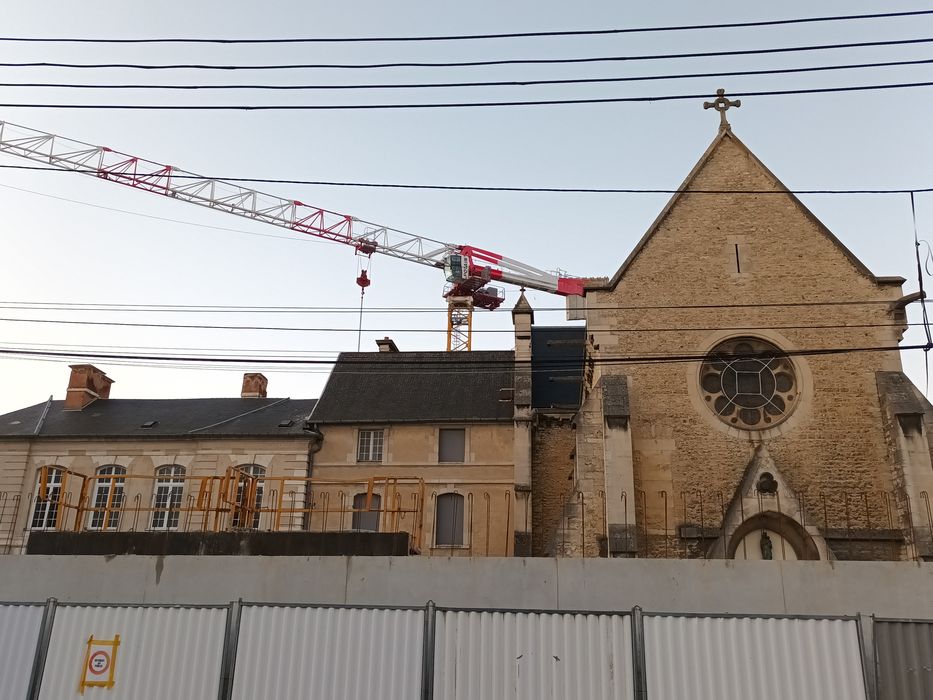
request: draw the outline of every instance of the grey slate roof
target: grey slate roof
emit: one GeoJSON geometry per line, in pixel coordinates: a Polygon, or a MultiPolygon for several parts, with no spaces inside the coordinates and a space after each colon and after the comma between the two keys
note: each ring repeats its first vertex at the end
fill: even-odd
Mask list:
{"type": "Polygon", "coordinates": [[[314,423],[480,422],[505,422],[513,419],[513,405],[506,393],[499,390],[513,388],[514,353],[510,351],[474,351],[470,352],[413,352],[341,353],[311,417],[314,423]]]}
{"type": "MultiPolygon", "coordinates": [[[[136,438],[221,436],[228,437],[266,437],[307,435],[303,425],[316,403],[315,399],[286,399],[199,398],[195,399],[115,399],[97,400],[80,411],[64,411],[64,401],[53,401],[38,437],[132,437],[136,438]],[[148,421],[158,421],[150,428],[140,427],[148,421]],[[280,422],[293,421],[291,426],[279,427],[280,422]]],[[[42,403],[0,416],[0,439],[31,437],[47,404],[42,403]]]]}
{"type": "Polygon", "coordinates": [[[532,406],[537,409],[577,410],[581,404],[586,338],[586,328],[582,326],[565,326],[553,327],[532,326],[532,406]]]}

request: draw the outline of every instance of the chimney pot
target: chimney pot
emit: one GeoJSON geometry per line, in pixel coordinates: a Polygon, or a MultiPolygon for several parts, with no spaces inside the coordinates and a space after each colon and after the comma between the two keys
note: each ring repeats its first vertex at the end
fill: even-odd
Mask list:
{"type": "Polygon", "coordinates": [[[387,336],[382,339],[378,339],[375,341],[379,349],[379,352],[400,352],[397,346],[393,340],[387,336]]]}
{"type": "Polygon", "coordinates": [[[105,400],[109,398],[110,388],[114,380],[110,379],[102,370],[90,364],[70,365],[71,373],[65,399],[65,410],[81,410],[96,400],[100,399],[105,400]]]}
{"type": "Polygon", "coordinates": [[[241,392],[241,398],[267,398],[267,393],[268,380],[262,373],[244,373],[241,392]]]}

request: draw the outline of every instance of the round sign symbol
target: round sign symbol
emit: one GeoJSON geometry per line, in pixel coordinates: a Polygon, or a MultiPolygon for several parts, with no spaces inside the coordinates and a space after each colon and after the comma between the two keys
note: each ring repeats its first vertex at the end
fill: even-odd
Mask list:
{"type": "Polygon", "coordinates": [[[100,650],[93,653],[90,658],[88,664],[88,668],[90,672],[96,675],[100,675],[104,673],[109,669],[110,663],[110,655],[105,651],[100,650]]]}

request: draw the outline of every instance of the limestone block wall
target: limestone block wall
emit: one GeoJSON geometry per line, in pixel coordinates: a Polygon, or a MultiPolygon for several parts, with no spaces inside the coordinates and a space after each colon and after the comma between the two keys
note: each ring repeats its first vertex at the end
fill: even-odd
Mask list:
{"type": "MultiPolygon", "coordinates": [[[[888,308],[902,294],[898,280],[878,280],[845,251],[798,201],[780,191],[779,182],[739,143],[727,133],[688,179],[687,190],[755,190],[764,194],[683,194],[664,211],[615,284],[592,288],[587,294],[587,321],[594,367],[592,386],[606,373],[627,374],[631,379],[632,444],[640,526],[645,529],[653,555],[684,556],[683,544],[674,536],[678,523],[701,521],[700,503],[707,502],[702,517],[711,522],[717,496],[729,501],[757,443],[764,440],[794,493],[833,496],[811,515],[838,524],[847,516],[842,495],[891,491],[893,485],[875,372],[900,369],[899,355],[893,351],[831,352],[840,348],[873,348],[896,345],[900,331],[888,308]],[[699,362],[605,363],[609,359],[664,356],[701,357],[724,339],[746,336],[761,338],[790,353],[799,386],[790,418],[769,430],[743,431],[721,422],[705,402],[699,387],[699,362]]],[[[881,524],[886,516],[882,501],[874,499],[863,516],[881,524]]],[[[613,467],[590,462],[599,458],[581,455],[577,462],[585,472],[613,467]]]]}
{"type": "MultiPolygon", "coordinates": [[[[138,515],[122,515],[118,529],[146,530],[150,517],[144,510],[151,507],[157,468],[175,464],[184,468],[186,480],[183,496],[183,506],[196,500],[200,477],[222,476],[228,468],[248,464],[255,464],[265,468],[266,484],[264,507],[277,495],[275,479],[307,477],[309,440],[305,438],[281,439],[222,438],[208,439],[123,439],[75,440],[46,438],[34,440],[30,445],[24,441],[0,441],[0,459],[3,465],[4,493],[19,494],[21,505],[14,518],[10,508],[1,513],[0,532],[14,531],[13,547],[19,546],[27,533],[36,495],[38,471],[44,466],[56,466],[85,477],[93,477],[101,467],[116,465],[126,468],[124,487],[126,508],[141,510],[138,515]]],[[[67,475],[62,498],[76,505],[80,498],[81,478],[67,475]]],[[[75,508],[63,508],[63,526],[74,527],[75,508]]],[[[188,526],[197,529],[203,524],[188,522],[188,526]]]]}
{"type": "Polygon", "coordinates": [[[552,554],[557,534],[564,514],[564,508],[574,491],[575,480],[574,463],[576,448],[576,433],[571,416],[538,414],[533,432],[532,465],[533,500],[532,515],[532,556],[547,556],[552,554]]]}
{"type": "MultiPolygon", "coordinates": [[[[313,475],[317,480],[345,482],[364,480],[373,477],[386,477],[402,480],[398,490],[405,510],[418,510],[421,515],[417,525],[406,516],[400,529],[420,528],[418,536],[422,554],[441,556],[510,556],[514,550],[514,532],[518,522],[530,517],[525,496],[515,492],[515,479],[512,422],[504,423],[476,423],[464,425],[416,424],[372,425],[320,425],[324,438],[321,450],[314,457],[313,475]],[[463,520],[464,541],[461,547],[436,546],[436,506],[438,497],[448,493],[458,494],[464,497],[463,520]],[[438,433],[444,427],[463,427],[465,431],[465,458],[463,463],[439,463],[438,458],[438,433]],[[384,433],[383,458],[378,462],[357,462],[358,434],[361,429],[382,429],[384,433]],[[423,490],[415,486],[414,481],[423,482],[423,490]]],[[[336,486],[329,488],[331,500],[339,500],[347,488],[336,486]]],[[[348,491],[342,496],[352,498],[348,491]]]]}

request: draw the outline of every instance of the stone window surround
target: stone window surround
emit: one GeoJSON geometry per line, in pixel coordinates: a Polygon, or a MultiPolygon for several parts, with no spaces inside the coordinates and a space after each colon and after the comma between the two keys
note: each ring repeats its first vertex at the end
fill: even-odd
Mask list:
{"type": "Polygon", "coordinates": [[[467,498],[464,494],[454,490],[451,487],[437,493],[434,499],[431,540],[433,549],[447,550],[468,549],[471,545],[470,540],[471,534],[466,526],[467,510],[467,498]],[[458,544],[440,544],[437,542],[438,528],[438,507],[440,500],[444,496],[456,496],[460,497],[461,519],[460,527],[461,531],[461,542],[458,544]]]}
{"type": "MultiPolygon", "coordinates": [[[[354,462],[360,464],[374,464],[385,463],[386,459],[388,438],[389,432],[388,428],[381,426],[368,426],[355,429],[354,441],[355,449],[354,462]],[[379,459],[361,459],[361,439],[364,433],[381,433],[381,441],[379,459]]],[[[372,451],[372,441],[370,441],[369,450],[372,451]]]]}
{"type": "Polygon", "coordinates": [[[35,482],[36,486],[33,501],[33,509],[30,514],[29,529],[34,531],[43,530],[56,530],[61,516],[57,505],[53,505],[51,501],[58,500],[61,496],[62,477],[64,473],[64,467],[57,464],[48,464],[48,471],[47,492],[48,500],[39,502],[39,483],[41,467],[36,470],[35,482]]]}
{"type": "Polygon", "coordinates": [[[176,464],[164,464],[155,468],[154,472],[156,479],[153,485],[152,502],[152,511],[149,520],[149,529],[153,531],[173,531],[178,529],[180,522],[180,509],[183,504],[185,485],[186,467],[176,464]],[[164,499],[164,504],[159,504],[164,499]]]}
{"type": "MultiPolygon", "coordinates": [[[[700,384],[699,363],[693,362],[685,363],[685,378],[689,399],[700,419],[717,430],[745,441],[770,439],[791,431],[805,420],[811,409],[813,397],[813,380],[807,359],[802,356],[789,356],[795,371],[797,382],[797,404],[791,415],[776,426],[760,430],[752,430],[736,428],[721,421],[709,408],[704,398],[700,384]]],[[[776,331],[755,328],[746,330],[715,331],[707,335],[695,347],[696,354],[706,356],[717,346],[727,340],[746,337],[759,338],[776,346],[781,350],[789,353],[799,349],[791,340],[776,331]]]]}
{"type": "Polygon", "coordinates": [[[442,466],[459,466],[468,465],[473,462],[473,456],[471,450],[471,430],[468,424],[446,424],[435,426],[433,433],[433,443],[431,447],[432,451],[430,458],[432,464],[436,464],[442,466]],[[464,431],[464,456],[462,462],[444,462],[440,460],[440,440],[441,430],[449,430],[451,429],[460,429],[464,431]]]}
{"type": "MultiPolygon", "coordinates": [[[[93,457],[93,467],[83,466],[75,467],[70,464],[73,456],[61,457],[39,456],[35,462],[34,491],[30,492],[27,488],[29,481],[24,479],[22,496],[24,501],[30,498],[34,507],[37,497],[39,473],[43,467],[83,475],[89,479],[101,476],[100,469],[111,467],[119,467],[126,470],[123,475],[124,507],[128,504],[129,499],[138,496],[153,503],[158,485],[158,470],[167,467],[175,467],[183,469],[186,476],[190,475],[191,464],[197,458],[195,454],[175,454],[171,451],[157,451],[146,456],[154,460],[161,456],[169,455],[173,462],[165,462],[143,473],[136,471],[120,456],[98,454],[93,457]],[[140,489],[139,484],[148,483],[136,477],[143,475],[153,475],[151,491],[140,489]]],[[[229,454],[231,460],[230,467],[235,468],[254,466],[261,467],[268,476],[271,469],[271,458],[267,455],[234,451],[229,454]]],[[[56,529],[59,525],[32,528],[35,507],[26,511],[25,529],[30,530],[47,530],[56,529]]],[[[73,507],[77,493],[74,489],[73,477],[68,477],[67,487],[73,507]]],[[[89,490],[89,505],[93,506],[96,489],[92,486],[89,490]]],[[[96,531],[113,531],[113,528],[91,528],[88,524],[86,529],[96,531]]],[[[124,523],[120,523],[116,529],[121,530],[124,523]]],[[[135,458],[131,456],[129,463],[135,458]]],[[[59,513],[56,518],[63,517],[59,513]]],[[[68,515],[67,508],[64,515],[68,515]]],[[[185,488],[189,487],[186,481],[185,488]]]]}

